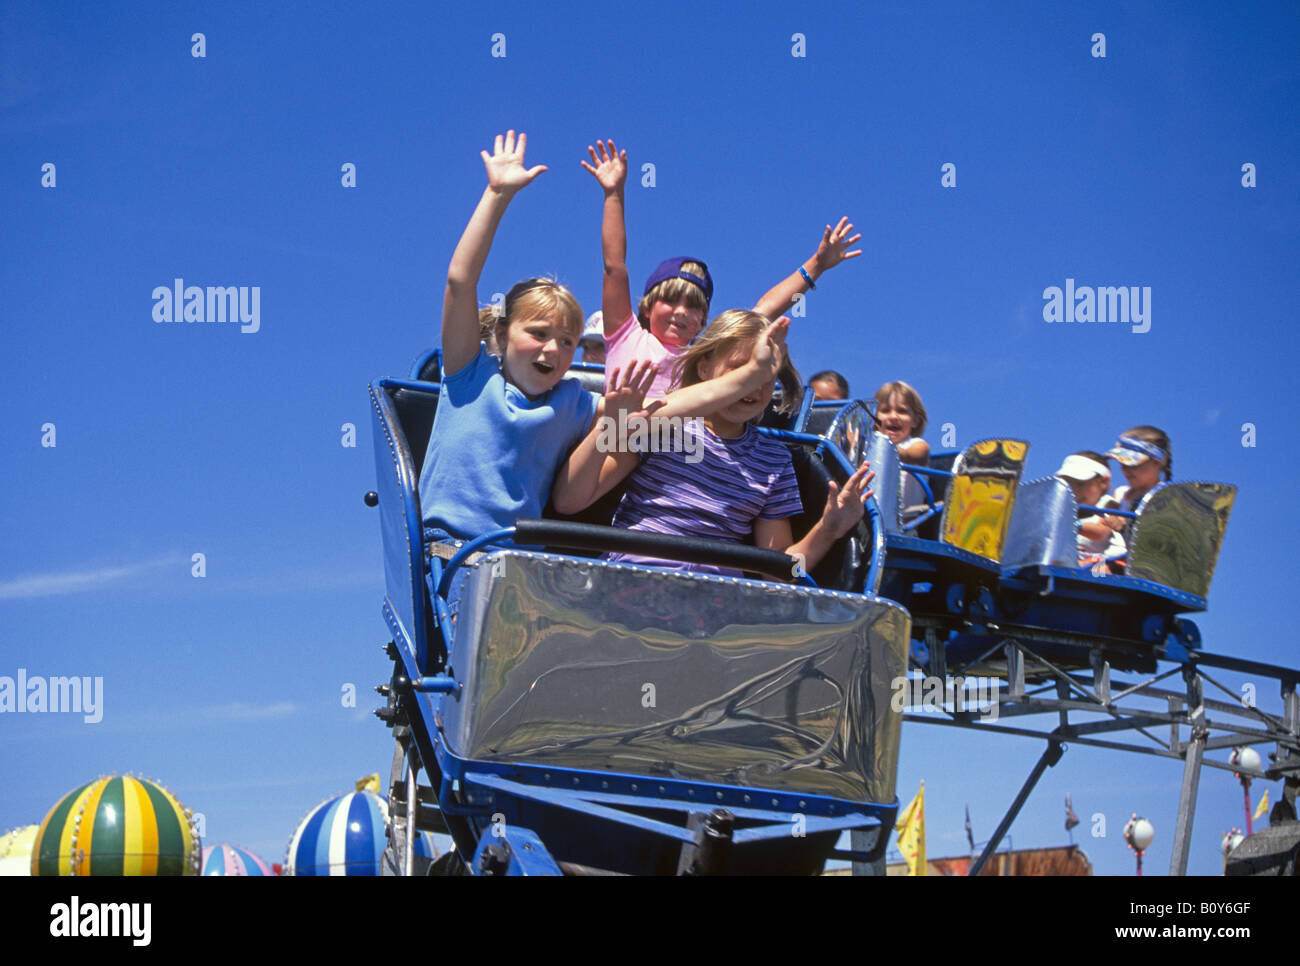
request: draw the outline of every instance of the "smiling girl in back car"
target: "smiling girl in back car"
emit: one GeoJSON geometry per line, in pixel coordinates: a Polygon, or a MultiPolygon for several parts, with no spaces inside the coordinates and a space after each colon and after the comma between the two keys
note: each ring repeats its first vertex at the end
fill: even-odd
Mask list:
{"type": "Polygon", "coordinates": [[[917,391],[906,382],[895,381],[884,384],[876,393],[877,411],[876,415],[882,432],[894,442],[902,462],[917,465],[926,465],[929,457],[930,446],[921,436],[928,420],[926,410],[917,391]]]}

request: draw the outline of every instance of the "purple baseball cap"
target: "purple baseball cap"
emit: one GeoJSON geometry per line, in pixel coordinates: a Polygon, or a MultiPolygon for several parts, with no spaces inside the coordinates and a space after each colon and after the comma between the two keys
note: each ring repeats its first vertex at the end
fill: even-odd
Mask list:
{"type": "Polygon", "coordinates": [[[707,301],[711,302],[713,291],[713,283],[703,260],[693,257],[684,256],[665,260],[652,272],[647,281],[643,294],[648,294],[654,286],[668,279],[679,278],[692,282],[703,290],[707,301]],[[703,277],[682,270],[682,265],[687,262],[694,262],[704,267],[703,277]]]}

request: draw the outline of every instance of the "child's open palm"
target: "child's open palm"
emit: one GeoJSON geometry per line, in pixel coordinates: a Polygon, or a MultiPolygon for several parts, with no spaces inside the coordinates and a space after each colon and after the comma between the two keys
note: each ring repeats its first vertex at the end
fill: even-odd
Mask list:
{"type": "Polygon", "coordinates": [[[604,401],[604,415],[617,420],[620,414],[630,414],[642,411],[644,404],[644,398],[653,383],[657,370],[657,365],[649,360],[638,360],[625,369],[615,368],[610,376],[608,385],[603,397],[604,401]]]}
{"type": "Polygon", "coordinates": [[[783,363],[784,344],[791,320],[784,315],[769,325],[761,337],[756,340],[752,354],[752,359],[759,368],[769,372],[774,379],[778,375],[783,363]]]}
{"type": "Polygon", "coordinates": [[[829,483],[827,500],[821,522],[835,540],[841,537],[856,526],[865,514],[865,502],[872,494],[868,487],[876,475],[869,470],[869,464],[864,461],[842,488],[833,480],[829,483]]]}
{"type": "Polygon", "coordinates": [[[819,273],[823,273],[845,260],[862,255],[862,250],[845,251],[862,238],[861,233],[850,235],[854,226],[843,216],[834,228],[827,225],[815,256],[819,273]]]}
{"type": "Polygon", "coordinates": [[[605,191],[609,192],[623,187],[627,176],[627,164],[626,151],[619,152],[611,138],[607,143],[608,147],[598,140],[594,149],[590,144],[588,149],[591,160],[590,165],[586,160],[579,163],[595,177],[605,191]]]}
{"type": "Polygon", "coordinates": [[[529,169],[524,166],[526,134],[520,131],[517,141],[515,131],[510,129],[505,136],[496,135],[493,154],[489,155],[485,150],[480,152],[486,168],[490,188],[510,193],[516,192],[527,185],[539,175],[549,169],[543,164],[529,169]]]}

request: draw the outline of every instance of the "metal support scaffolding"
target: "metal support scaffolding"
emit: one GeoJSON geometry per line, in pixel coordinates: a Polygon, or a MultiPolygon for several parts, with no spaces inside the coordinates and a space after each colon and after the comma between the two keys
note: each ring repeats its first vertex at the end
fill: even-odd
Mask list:
{"type": "Polygon", "coordinates": [[[977,860],[969,869],[968,875],[977,877],[1002,840],[1007,833],[1029,795],[1047,768],[1056,765],[1064,751],[1064,746],[1058,741],[1050,741],[1048,745],[1018,794],[977,860]]]}
{"type": "MultiPolygon", "coordinates": [[[[987,658],[1000,649],[1005,658],[1005,688],[999,697],[997,714],[978,717],[953,710],[944,714],[906,714],[904,720],[1043,739],[1049,744],[969,874],[977,876],[1004,837],[1043,772],[1060,758],[1065,742],[1182,760],[1184,765],[1170,874],[1186,874],[1201,767],[1233,771],[1231,764],[1205,757],[1207,752],[1238,746],[1269,744],[1276,746],[1262,777],[1286,782],[1283,795],[1294,797],[1300,785],[1300,670],[1194,651],[1171,667],[1132,683],[1113,680],[1111,666],[1100,647],[1081,654],[1077,669],[1045,659],[1022,640],[1007,638],[966,666],[947,666],[948,673],[957,677],[977,664],[987,669],[987,658]],[[1280,682],[1282,714],[1269,714],[1221,685],[1206,670],[1220,668],[1280,682]],[[1185,687],[1181,692],[1160,687],[1159,683],[1181,672],[1185,687]],[[1054,727],[1034,727],[1033,716],[1054,714],[1054,727]],[[1205,698],[1205,682],[1235,701],[1205,698]],[[1099,736],[1129,732],[1119,740],[1099,736]]],[[[932,644],[929,671],[936,666],[932,644]]]]}

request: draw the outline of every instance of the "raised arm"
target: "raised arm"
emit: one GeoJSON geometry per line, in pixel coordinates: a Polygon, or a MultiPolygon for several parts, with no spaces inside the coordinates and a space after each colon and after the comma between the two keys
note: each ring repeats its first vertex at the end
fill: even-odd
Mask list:
{"type": "Polygon", "coordinates": [[[793,543],[789,519],[755,521],[754,540],[756,546],[784,552],[798,559],[805,570],[811,570],[820,562],[838,539],[853,529],[865,514],[865,503],[873,492],[868,488],[875,475],[865,460],[841,488],[833,479],[828,486],[827,501],[821,517],[800,541],[793,543]]]}
{"type": "Polygon", "coordinates": [[[762,387],[765,382],[776,379],[782,363],[785,339],[790,322],[788,318],[782,317],[769,325],[762,337],[757,340],[751,358],[745,365],[715,378],[675,390],[667,395],[658,408],[653,410],[653,416],[664,418],[679,417],[685,418],[710,416],[762,387]]]}
{"type": "MultiPolygon", "coordinates": [[[[827,225],[816,252],[801,266],[814,283],[823,274],[843,261],[861,255],[861,249],[850,251],[845,250],[860,240],[861,234],[850,235],[854,226],[843,216],[834,228],[827,225]]],[[[797,296],[807,292],[812,287],[801,271],[797,270],[763,295],[753,310],[771,319],[787,313],[794,305],[797,296]]]]}
{"type": "Polygon", "coordinates": [[[478,352],[479,341],[477,285],[500,220],[514,194],[548,168],[542,164],[529,169],[524,167],[526,135],[511,130],[503,137],[497,134],[493,153],[481,152],[488,176],[488,184],[453,254],[448,270],[442,321],[442,362],[444,372],[450,375],[465,367],[478,352]]]}
{"type": "Polygon", "coordinates": [[[598,140],[595,147],[588,146],[591,162],[581,161],[582,166],[595,177],[604,191],[604,200],[601,237],[604,267],[602,291],[602,309],[605,336],[610,336],[626,322],[632,311],[629,278],[626,263],[625,185],[627,174],[626,151],[618,152],[611,138],[607,146],[598,140]]]}

